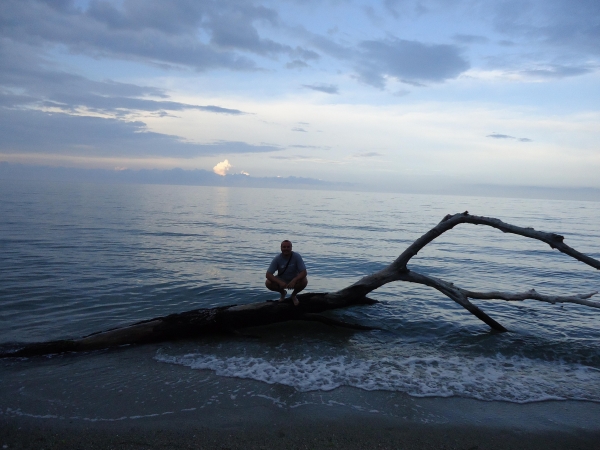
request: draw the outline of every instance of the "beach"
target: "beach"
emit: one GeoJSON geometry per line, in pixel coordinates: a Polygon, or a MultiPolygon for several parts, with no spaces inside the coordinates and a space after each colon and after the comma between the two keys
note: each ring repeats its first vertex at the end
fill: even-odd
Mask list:
{"type": "Polygon", "coordinates": [[[209,370],[190,370],[182,365],[158,364],[151,358],[158,346],[148,345],[135,349],[127,348],[83,354],[4,361],[3,389],[0,395],[0,403],[4,406],[0,415],[0,447],[10,449],[216,449],[465,449],[598,449],[600,441],[600,403],[585,401],[551,401],[524,403],[479,400],[456,397],[415,397],[404,393],[378,390],[372,391],[346,386],[326,391],[320,390],[301,392],[290,386],[234,377],[222,377],[209,370]],[[128,376],[128,381],[115,377],[128,376]]]}
{"type": "MultiPolygon", "coordinates": [[[[399,417],[361,411],[351,411],[342,407],[307,407],[283,410],[271,405],[254,405],[244,409],[209,411],[199,415],[175,415],[107,423],[103,422],[96,423],[59,419],[40,419],[1,416],[0,421],[1,448],[16,449],[180,449],[367,449],[462,449],[466,450],[545,449],[598,449],[600,444],[600,426],[593,427],[583,418],[583,426],[559,423],[561,416],[571,413],[581,418],[589,412],[598,417],[599,406],[574,402],[556,402],[546,405],[526,405],[522,408],[512,408],[508,405],[481,402],[468,412],[464,408],[469,402],[452,399],[428,399],[429,407],[442,406],[436,413],[462,408],[462,421],[424,423],[399,417]],[[554,417],[544,424],[543,415],[554,417]]],[[[419,401],[408,403],[421,406],[419,401]]]]}

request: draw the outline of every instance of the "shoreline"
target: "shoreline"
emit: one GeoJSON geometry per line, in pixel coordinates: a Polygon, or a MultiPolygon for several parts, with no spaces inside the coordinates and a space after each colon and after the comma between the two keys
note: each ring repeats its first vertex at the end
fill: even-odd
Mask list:
{"type": "MultiPolygon", "coordinates": [[[[535,450],[596,449],[600,447],[600,403],[588,401],[552,400],[524,404],[502,401],[486,401],[460,397],[414,397],[398,391],[368,390],[345,386],[330,390],[300,391],[290,386],[234,377],[221,376],[210,370],[190,370],[187,366],[156,363],[155,355],[160,347],[149,345],[132,350],[92,353],[84,357],[66,356],[41,360],[5,361],[0,372],[3,388],[0,392],[0,449],[14,449],[99,449],[265,449],[424,449],[501,450],[525,448],[535,450]]],[[[177,345],[186,350],[186,343],[177,345]]]]}

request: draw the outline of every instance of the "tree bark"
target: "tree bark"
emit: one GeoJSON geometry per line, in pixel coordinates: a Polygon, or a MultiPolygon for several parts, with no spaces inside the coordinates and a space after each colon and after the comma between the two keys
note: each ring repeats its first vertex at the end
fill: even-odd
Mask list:
{"type": "Polygon", "coordinates": [[[552,296],[540,294],[533,289],[522,293],[494,292],[478,292],[466,290],[446,281],[409,270],[407,264],[424,247],[442,234],[463,223],[489,226],[510,233],[545,242],[551,247],[592,267],[600,270],[600,261],[579,252],[565,244],[563,236],[507,224],[498,219],[464,214],[447,215],[441,222],[410,245],[397,259],[384,269],[370,275],[339,291],[331,293],[309,293],[297,295],[301,305],[294,307],[289,299],[284,302],[269,301],[242,305],[234,305],[205,309],[199,309],[143,321],[127,326],[96,333],[77,339],[28,344],[16,350],[0,353],[0,357],[22,357],[54,353],[86,351],[132,344],[139,344],[189,338],[210,334],[224,333],[246,328],[293,320],[309,320],[356,329],[373,329],[360,325],[343,323],[318,314],[329,310],[362,305],[371,305],[378,302],[367,297],[369,293],[390,282],[401,281],[420,284],[434,288],[456,302],[496,331],[508,331],[504,327],[471,303],[469,299],[519,301],[529,299],[552,303],[573,303],[600,309],[600,303],[587,300],[598,292],[565,296],[552,296]]]}

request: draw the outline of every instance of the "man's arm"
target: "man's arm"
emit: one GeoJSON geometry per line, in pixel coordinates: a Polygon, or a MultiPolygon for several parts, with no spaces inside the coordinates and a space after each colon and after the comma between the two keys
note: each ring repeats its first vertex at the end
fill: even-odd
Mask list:
{"type": "Polygon", "coordinates": [[[307,270],[303,270],[287,284],[286,288],[294,288],[296,283],[301,280],[307,277],[307,270]]]}
{"type": "Polygon", "coordinates": [[[268,270],[266,273],[266,277],[270,282],[280,286],[281,288],[285,288],[286,287],[286,283],[283,280],[279,279],[271,273],[268,270]]]}

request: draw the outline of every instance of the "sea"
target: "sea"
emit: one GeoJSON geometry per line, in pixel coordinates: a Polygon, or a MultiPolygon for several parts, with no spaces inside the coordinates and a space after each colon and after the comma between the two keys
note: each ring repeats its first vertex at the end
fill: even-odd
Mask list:
{"type": "MultiPolygon", "coordinates": [[[[73,338],[159,316],[201,308],[275,300],[279,295],[264,288],[265,272],[283,239],[290,239],[308,268],[308,292],[334,292],[391,263],[405,248],[449,214],[462,212],[498,218],[509,223],[564,235],[567,245],[600,260],[600,202],[308,190],[0,180],[0,349],[17,348],[24,343],[73,338]]],[[[327,312],[334,319],[375,327],[373,331],[357,331],[308,322],[291,322],[244,330],[238,334],[86,352],[0,360],[0,416],[91,422],[132,421],[145,417],[198,415],[212,407],[213,415],[228,409],[262,405],[287,410],[313,405],[388,415],[407,414],[402,405],[422,399],[450,398],[497,405],[562,404],[600,405],[600,309],[571,304],[550,304],[537,301],[473,301],[510,331],[498,334],[440,292],[421,285],[395,281],[369,294],[380,303],[327,312]]],[[[522,292],[533,288],[544,294],[567,295],[600,291],[600,272],[539,242],[486,227],[464,224],[440,236],[410,261],[409,268],[471,290],[522,292]]],[[[420,421],[445,420],[431,409],[417,417],[420,421]]]]}

